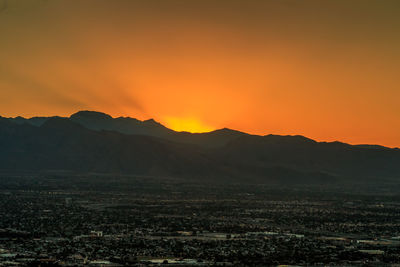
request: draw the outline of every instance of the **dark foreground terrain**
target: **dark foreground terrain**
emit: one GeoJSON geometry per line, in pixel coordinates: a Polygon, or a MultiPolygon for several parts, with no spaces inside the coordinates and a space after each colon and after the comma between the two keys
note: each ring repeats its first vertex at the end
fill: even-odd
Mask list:
{"type": "Polygon", "coordinates": [[[24,174],[2,174],[0,180],[0,266],[24,265],[33,266],[142,266],[163,264],[184,266],[203,265],[237,266],[300,265],[390,265],[400,262],[400,197],[398,188],[391,185],[379,187],[372,185],[355,185],[344,188],[304,187],[288,188],[257,185],[236,185],[208,184],[166,178],[62,174],[24,174]]]}

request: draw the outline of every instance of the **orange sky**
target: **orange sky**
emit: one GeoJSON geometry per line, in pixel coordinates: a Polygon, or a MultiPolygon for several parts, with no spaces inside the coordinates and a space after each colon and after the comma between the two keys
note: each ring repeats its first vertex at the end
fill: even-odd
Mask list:
{"type": "Polygon", "coordinates": [[[0,0],[0,116],[68,115],[82,109],[103,111],[114,116],[129,116],[141,119],[153,118],[177,130],[201,131],[227,127],[255,134],[300,134],[321,141],[338,140],[351,143],[371,143],[400,147],[400,84],[399,80],[400,60],[400,1],[339,0],[315,1],[198,0],[94,1],[49,1],[41,0],[11,1],[0,0]]]}

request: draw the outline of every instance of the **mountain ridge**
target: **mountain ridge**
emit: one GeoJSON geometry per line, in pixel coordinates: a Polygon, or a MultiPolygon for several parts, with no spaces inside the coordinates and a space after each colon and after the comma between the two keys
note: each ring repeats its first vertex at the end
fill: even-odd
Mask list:
{"type": "MultiPolygon", "coordinates": [[[[185,135],[200,136],[204,134],[219,135],[230,135],[236,137],[243,135],[277,138],[291,137],[301,139],[307,140],[311,142],[324,143],[331,143],[349,145],[369,149],[400,149],[397,147],[389,147],[377,144],[350,144],[338,141],[317,141],[301,135],[285,135],[269,134],[263,135],[251,134],[228,128],[225,127],[207,132],[195,133],[184,131],[175,131],[165,126],[152,118],[144,120],[140,120],[132,117],[112,117],[111,115],[97,111],[83,110],[72,114],[68,117],[54,116],[37,116],[29,118],[25,118],[20,116],[14,117],[0,117],[19,124],[27,123],[36,126],[40,126],[46,122],[49,118],[65,118],[73,121],[87,128],[94,130],[109,130],[127,134],[150,135],[167,139],[173,141],[181,141],[185,142],[185,135]],[[162,132],[155,133],[148,130],[139,130],[135,127],[155,127],[162,132]],[[109,123],[105,125],[95,125],[93,120],[102,122],[106,121],[109,123]],[[179,135],[174,137],[174,134],[179,135]],[[91,120],[93,121],[87,121],[87,119],[91,120]],[[132,124],[136,124],[133,127],[132,124]]],[[[198,140],[196,143],[201,143],[198,140]]]]}
{"type": "Polygon", "coordinates": [[[207,133],[194,134],[174,131],[150,121],[151,128],[142,122],[136,123],[130,118],[121,125],[119,120],[101,114],[94,120],[86,121],[77,115],[74,119],[56,116],[47,118],[40,126],[35,125],[28,118],[26,122],[0,117],[0,170],[7,171],[27,170],[31,171],[50,170],[65,170],[81,172],[115,173],[169,177],[180,177],[210,181],[295,184],[324,183],[358,181],[380,181],[400,179],[400,150],[387,148],[351,145],[338,142],[319,142],[302,136],[252,135],[225,128],[207,133]],[[126,130],[137,130],[136,134],[122,133],[118,131],[123,125],[126,130]],[[149,129],[160,135],[145,134],[149,129]]]}

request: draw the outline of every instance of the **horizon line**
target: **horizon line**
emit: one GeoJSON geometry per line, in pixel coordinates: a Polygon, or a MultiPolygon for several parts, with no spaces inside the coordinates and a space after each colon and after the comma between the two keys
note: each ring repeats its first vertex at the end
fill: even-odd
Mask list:
{"type": "Polygon", "coordinates": [[[230,128],[226,127],[218,128],[213,130],[201,132],[179,131],[170,128],[166,126],[162,123],[152,118],[141,120],[133,117],[127,116],[117,116],[113,117],[112,115],[100,111],[92,110],[84,109],[86,110],[81,110],[77,111],[68,116],[61,116],[57,115],[49,116],[40,116],[40,115],[29,117],[18,116],[12,117],[4,117],[0,115],[0,118],[10,119],[14,119],[21,118],[27,120],[35,118],[58,118],[69,119],[74,115],[81,112],[89,112],[107,115],[113,119],[125,118],[126,119],[133,119],[142,122],[153,121],[168,129],[177,133],[201,134],[205,134],[223,130],[228,130],[237,132],[252,136],[256,136],[263,137],[270,136],[293,137],[302,137],[318,143],[340,143],[353,146],[377,146],[382,148],[391,149],[400,149],[400,147],[396,146],[392,147],[384,145],[379,144],[359,143],[353,143],[345,142],[338,140],[330,141],[322,140],[318,140],[299,134],[278,134],[274,133],[264,134],[256,134],[230,128]]]}

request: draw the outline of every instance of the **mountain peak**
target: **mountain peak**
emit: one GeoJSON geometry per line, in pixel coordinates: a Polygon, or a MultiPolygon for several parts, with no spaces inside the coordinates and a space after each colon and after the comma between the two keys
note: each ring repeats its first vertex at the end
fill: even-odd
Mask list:
{"type": "Polygon", "coordinates": [[[142,122],[148,125],[154,125],[159,126],[162,124],[158,122],[151,118],[152,119],[145,120],[142,122]]]}
{"type": "Polygon", "coordinates": [[[84,111],[80,111],[71,115],[69,119],[80,118],[97,119],[102,120],[106,120],[111,119],[113,118],[109,115],[105,113],[95,111],[91,111],[85,110],[84,111]]]}
{"type": "Polygon", "coordinates": [[[224,127],[226,128],[223,128],[219,129],[209,132],[215,134],[227,135],[238,136],[247,135],[246,133],[238,131],[239,130],[235,130],[228,128],[224,127]]]}
{"type": "Polygon", "coordinates": [[[301,135],[283,135],[269,134],[269,135],[262,136],[264,137],[273,140],[277,141],[277,140],[290,142],[294,142],[311,143],[316,143],[316,141],[314,140],[301,135]]]}

